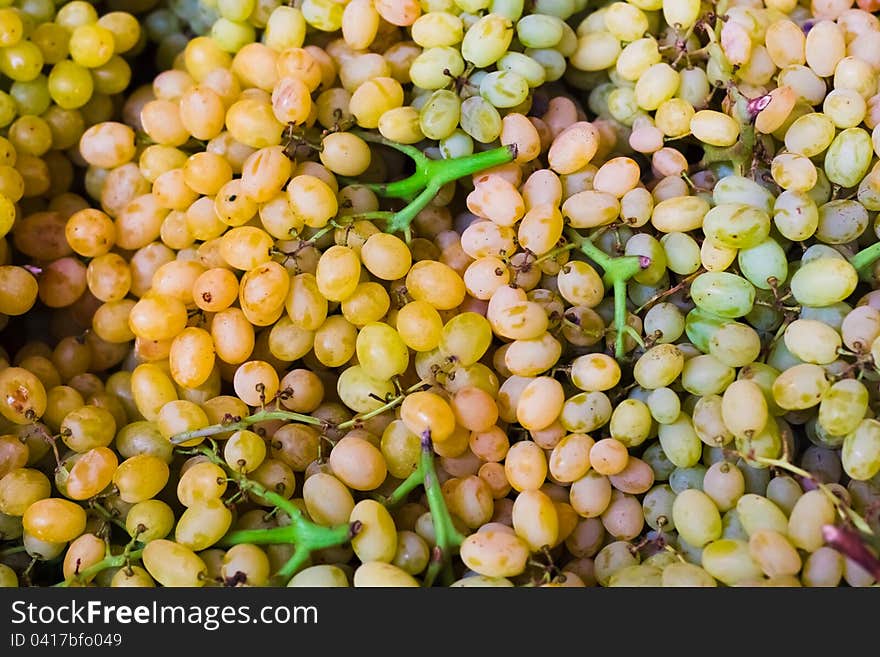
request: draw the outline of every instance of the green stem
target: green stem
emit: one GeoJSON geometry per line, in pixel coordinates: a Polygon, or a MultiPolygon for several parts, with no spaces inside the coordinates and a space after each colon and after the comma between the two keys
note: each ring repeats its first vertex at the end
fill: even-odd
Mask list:
{"type": "Polygon", "coordinates": [[[534,265],[540,264],[540,263],[554,258],[562,253],[564,253],[577,247],[577,244],[569,243],[558,247],[538,257],[529,264],[534,265]]]}
{"type": "Polygon", "coordinates": [[[242,491],[249,492],[260,497],[286,514],[290,521],[288,525],[278,527],[259,529],[234,530],[226,534],[217,544],[221,548],[243,543],[256,544],[291,544],[296,546],[294,555],[276,575],[278,579],[289,579],[308,558],[312,551],[342,544],[347,542],[360,531],[362,525],[359,521],[330,527],[321,526],[307,519],[302,511],[291,501],[275,492],[231,469],[215,451],[201,446],[189,452],[203,455],[226,470],[242,491]]]}
{"type": "Polygon", "coordinates": [[[127,532],[127,528],[125,524],[122,520],[100,504],[96,502],[90,505],[90,508],[94,510],[107,522],[114,524],[127,532]]]}
{"type": "MultiPolygon", "coordinates": [[[[717,147],[703,144],[704,155],[700,163],[701,169],[715,162],[729,162],[737,174],[743,176],[749,173],[752,167],[754,152],[758,137],[754,125],[755,114],[750,108],[749,99],[738,90],[732,83],[727,90],[734,99],[734,117],[739,124],[740,134],[736,144],[725,147],[717,147]]],[[[723,52],[716,43],[714,46],[717,57],[726,62],[723,52]]]]}
{"type": "Polygon", "coordinates": [[[290,525],[260,529],[233,530],[225,535],[216,545],[220,547],[229,547],[242,543],[260,545],[285,544],[307,545],[311,550],[334,546],[347,542],[351,538],[353,531],[351,525],[339,525],[332,527],[325,527],[311,523],[299,514],[298,521],[290,525]]]}
{"type": "Polygon", "coordinates": [[[297,546],[293,554],[290,558],[278,572],[274,578],[281,582],[287,582],[308,560],[310,556],[310,549],[303,547],[297,546]]]}
{"type": "Polygon", "coordinates": [[[143,548],[135,550],[127,550],[121,554],[107,557],[78,573],[72,577],[54,586],[59,587],[68,587],[78,582],[83,582],[88,581],[102,571],[111,568],[124,566],[132,560],[139,559],[143,552],[143,548]]]}
{"type": "MultiPolygon", "coordinates": [[[[262,410],[233,422],[215,424],[196,430],[175,434],[171,439],[171,444],[180,445],[195,439],[243,429],[258,423],[270,420],[282,420],[307,424],[322,427],[326,425],[326,421],[310,416],[290,411],[274,410],[262,410]]],[[[427,384],[421,382],[405,390],[381,406],[369,412],[357,415],[353,418],[335,426],[336,429],[345,430],[353,428],[366,421],[396,407],[402,403],[407,394],[424,389],[427,384]]]]}
{"type": "Polygon", "coordinates": [[[851,521],[861,532],[873,537],[873,531],[865,520],[822,482],[818,481],[812,473],[797,466],[784,459],[775,459],[767,457],[752,456],[751,459],[768,466],[785,470],[813,482],[817,487],[835,507],[841,519],[851,521]]]}
{"type": "Polygon", "coordinates": [[[215,424],[201,429],[175,434],[170,441],[173,445],[180,445],[195,439],[215,435],[219,433],[238,431],[267,420],[283,420],[321,426],[325,423],[321,420],[310,416],[288,411],[278,410],[274,411],[262,410],[233,422],[215,424]]]}
{"type": "Polygon", "coordinates": [[[366,184],[349,181],[370,189],[380,196],[403,199],[408,201],[408,205],[394,214],[387,226],[387,232],[406,231],[414,218],[437,194],[444,185],[450,182],[486,169],[513,161],[516,156],[516,148],[514,144],[460,157],[442,160],[432,160],[414,146],[403,145],[370,133],[356,132],[363,140],[388,146],[409,156],[415,162],[415,172],[407,178],[389,183],[374,183],[366,184]]]}
{"type": "Polygon", "coordinates": [[[442,571],[447,582],[452,579],[450,564],[452,553],[460,547],[464,539],[462,535],[455,527],[443,496],[441,485],[437,476],[434,461],[434,453],[430,430],[426,430],[421,437],[421,455],[419,467],[421,471],[435,534],[435,545],[430,562],[424,580],[424,585],[429,588],[442,571]]]}
{"type": "Polygon", "coordinates": [[[850,260],[851,265],[858,271],[867,267],[880,258],[880,242],[878,242],[864,249],[863,249],[853,256],[850,260]]]}
{"type": "Polygon", "coordinates": [[[398,505],[404,501],[409,494],[411,492],[424,483],[424,471],[422,467],[419,467],[408,476],[389,496],[385,497],[381,500],[385,506],[390,508],[398,505]]]}
{"type": "Polygon", "coordinates": [[[25,545],[20,545],[12,547],[0,550],[0,558],[27,551],[25,545]]]}
{"type": "Polygon", "coordinates": [[[619,360],[625,355],[625,338],[628,334],[638,342],[642,341],[637,333],[626,323],[627,315],[627,281],[651,264],[651,259],[645,256],[623,256],[613,257],[608,255],[591,242],[589,238],[583,236],[573,228],[568,228],[565,233],[581,252],[592,260],[604,270],[603,283],[608,287],[612,288],[614,295],[614,319],[616,335],[615,354],[619,360]]]}

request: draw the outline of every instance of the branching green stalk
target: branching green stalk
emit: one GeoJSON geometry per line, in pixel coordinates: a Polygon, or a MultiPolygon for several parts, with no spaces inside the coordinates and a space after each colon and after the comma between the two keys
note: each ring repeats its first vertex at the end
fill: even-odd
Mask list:
{"type": "Polygon", "coordinates": [[[625,354],[625,337],[629,334],[638,344],[643,344],[641,337],[626,321],[627,317],[626,301],[627,297],[627,281],[651,264],[650,258],[643,256],[623,256],[613,257],[608,255],[595,245],[586,237],[577,232],[574,228],[568,228],[565,233],[571,241],[581,252],[592,260],[604,270],[603,281],[606,287],[612,288],[614,295],[614,319],[616,334],[615,355],[620,360],[625,354]]]}
{"type": "Polygon", "coordinates": [[[205,447],[199,447],[186,452],[205,456],[212,462],[224,468],[237,485],[241,491],[250,493],[261,498],[286,514],[290,520],[289,525],[263,529],[234,530],[226,534],[216,545],[220,547],[230,547],[241,543],[256,544],[290,544],[295,546],[294,554],[275,576],[285,582],[306,562],[313,551],[346,543],[360,531],[361,525],[360,521],[329,527],[321,526],[307,519],[302,511],[288,499],[235,471],[212,449],[205,447]]]}
{"type": "Polygon", "coordinates": [[[127,528],[125,524],[122,520],[100,504],[96,502],[89,506],[89,508],[97,512],[102,518],[106,522],[113,524],[122,529],[127,531],[127,528]]]}
{"type": "MultiPolygon", "coordinates": [[[[290,411],[264,409],[246,417],[227,422],[223,422],[196,430],[178,433],[171,437],[171,443],[175,445],[181,445],[198,438],[211,436],[221,433],[237,431],[268,420],[281,420],[301,423],[324,427],[328,424],[325,420],[290,411]]],[[[359,424],[396,407],[402,403],[407,394],[423,389],[426,384],[420,382],[373,410],[356,416],[350,420],[334,425],[336,429],[344,430],[355,428],[359,424]]]]}
{"type": "Polygon", "coordinates": [[[363,132],[355,132],[366,141],[385,145],[409,156],[415,162],[415,172],[405,179],[389,183],[360,183],[355,180],[348,180],[347,183],[366,187],[381,196],[406,200],[408,204],[389,218],[386,228],[387,232],[408,231],[410,224],[421,210],[425,208],[447,183],[492,167],[511,162],[516,156],[516,147],[512,145],[460,157],[442,160],[432,160],[414,146],[400,144],[375,134],[363,132]]]}
{"type": "Polygon", "coordinates": [[[461,545],[464,539],[463,535],[456,529],[445,501],[436,471],[433,444],[430,430],[426,430],[421,436],[421,450],[418,468],[389,495],[382,500],[386,507],[393,507],[403,502],[411,491],[422,485],[425,489],[435,534],[435,546],[432,551],[431,558],[424,580],[424,586],[431,587],[438,576],[442,575],[446,584],[450,584],[453,578],[450,563],[451,558],[461,545]]]}
{"type": "Polygon", "coordinates": [[[100,561],[92,565],[64,581],[54,586],[59,587],[69,587],[77,584],[89,581],[102,571],[110,568],[123,567],[134,560],[140,559],[143,552],[143,548],[135,549],[130,549],[136,541],[131,541],[123,553],[116,555],[109,555],[100,561]]]}

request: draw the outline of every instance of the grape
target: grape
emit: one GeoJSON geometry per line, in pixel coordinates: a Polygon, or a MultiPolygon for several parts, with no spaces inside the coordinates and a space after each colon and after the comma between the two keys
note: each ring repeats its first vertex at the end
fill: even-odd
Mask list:
{"type": "Polygon", "coordinates": [[[46,561],[39,576],[81,584],[74,562],[103,569],[104,552],[82,514],[97,499],[121,519],[141,556],[95,574],[92,585],[275,585],[290,545],[213,547],[229,529],[290,531],[298,548],[327,527],[355,522],[362,532],[316,551],[290,585],[409,585],[430,583],[437,567],[470,570],[453,585],[542,585],[532,554],[550,548],[567,585],[861,585],[868,575],[825,545],[821,527],[851,512],[869,516],[878,461],[871,377],[880,350],[874,212],[880,211],[876,22],[866,4],[772,2],[765,8],[730,6],[708,15],[692,0],[587,5],[580,0],[449,0],[282,4],[274,0],[173,0],[153,6],[29,0],[1,10],[0,192],[0,357],[0,529],[6,542],[46,561]],[[395,507],[381,505],[403,480],[429,493],[395,507]],[[680,553],[631,552],[629,544],[659,536],[680,553]],[[62,449],[52,482],[41,473],[52,434],[62,449]],[[289,518],[272,493],[305,511],[301,522],[289,518]],[[183,506],[168,506],[169,485],[183,506]]]}

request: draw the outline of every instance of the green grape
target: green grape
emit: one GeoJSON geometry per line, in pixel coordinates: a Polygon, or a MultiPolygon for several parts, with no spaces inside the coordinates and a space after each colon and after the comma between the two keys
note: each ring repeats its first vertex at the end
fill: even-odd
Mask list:
{"type": "Polygon", "coordinates": [[[480,143],[490,143],[499,137],[502,127],[501,116],[492,104],[477,95],[465,100],[461,106],[461,126],[464,131],[480,143]]]}
{"type": "Polygon", "coordinates": [[[842,339],[838,331],[824,323],[813,319],[797,319],[786,327],[784,335],[785,344],[791,353],[802,361],[810,363],[827,364],[835,360],[838,355],[838,350],[842,345],[842,339]]]}
{"type": "Polygon", "coordinates": [[[256,5],[256,0],[217,0],[217,10],[221,17],[225,18],[231,21],[241,22],[246,21],[253,11],[256,5]]]}
{"type": "Polygon", "coordinates": [[[685,331],[685,318],[676,305],[670,303],[662,302],[653,306],[646,314],[643,321],[643,327],[646,335],[653,336],[656,342],[665,343],[672,343],[677,341],[685,331]]]}
{"type": "Polygon", "coordinates": [[[472,63],[477,68],[486,68],[500,59],[509,48],[514,32],[511,20],[500,15],[490,13],[484,16],[467,29],[461,44],[461,53],[465,60],[472,63]]]}
{"type": "Polygon", "coordinates": [[[717,587],[717,582],[706,570],[699,566],[685,562],[674,562],[664,568],[662,572],[662,586],[667,587],[717,587]]]}
{"type": "Polygon", "coordinates": [[[490,4],[490,12],[501,16],[513,21],[519,19],[524,10],[524,0],[492,0],[490,4]]]}
{"type": "Polygon", "coordinates": [[[74,109],[84,106],[92,97],[94,86],[91,74],[88,69],[70,61],[65,60],[54,65],[48,77],[48,91],[54,102],[64,109],[74,109]]]}
{"type": "Polygon", "coordinates": [[[461,103],[457,94],[443,89],[433,92],[420,111],[419,124],[424,135],[429,138],[439,140],[449,137],[457,127],[460,119],[461,103]]]}
{"type": "Polygon", "coordinates": [[[751,284],[760,289],[770,289],[770,280],[774,278],[776,282],[786,281],[788,274],[788,263],[785,252],[776,240],[769,238],[757,245],[749,248],[739,249],[737,256],[737,262],[743,275],[751,284]]]}
{"type": "Polygon", "coordinates": [[[861,203],[851,200],[837,200],[823,204],[818,209],[818,225],[815,234],[818,239],[827,244],[843,244],[854,241],[865,231],[870,221],[867,211],[861,203]]]}
{"type": "Polygon", "coordinates": [[[680,413],[677,419],[670,423],[660,425],[658,432],[658,437],[664,453],[669,460],[678,468],[687,468],[697,464],[702,454],[702,443],[694,428],[692,420],[686,413],[680,413]]]}
{"type": "Polygon", "coordinates": [[[860,422],[857,428],[845,437],[841,451],[841,461],[846,474],[851,478],[857,480],[868,480],[875,476],[880,470],[880,422],[873,419],[865,419],[860,422]]]}
{"type": "Polygon", "coordinates": [[[419,17],[411,27],[412,40],[424,48],[432,48],[446,46],[454,46],[462,41],[464,33],[463,21],[458,15],[445,11],[431,11],[419,17]]]}
{"type": "Polygon", "coordinates": [[[409,73],[412,83],[423,89],[434,90],[447,87],[451,81],[462,75],[465,69],[465,63],[459,51],[452,47],[444,46],[425,49],[419,56],[415,58],[410,66],[409,73]]]}
{"type": "Polygon", "coordinates": [[[845,260],[841,258],[833,258],[823,257],[804,264],[795,272],[790,281],[790,287],[795,299],[801,304],[808,306],[822,307],[831,305],[844,300],[853,292],[858,282],[858,276],[856,270],[845,260]]]}
{"type": "MultiPolygon", "coordinates": [[[[469,155],[474,152],[474,142],[471,135],[460,129],[456,129],[453,133],[444,139],[440,140],[438,145],[440,152],[444,159],[447,159],[469,155]]],[[[462,104],[462,111],[466,102],[462,104]]]]}
{"type": "Polygon", "coordinates": [[[744,529],[749,536],[758,531],[770,530],[785,534],[788,527],[788,519],[783,511],[772,501],[760,495],[748,493],[740,497],[736,505],[737,514],[744,529]]]}
{"type": "Polygon", "coordinates": [[[14,82],[9,89],[9,93],[16,102],[18,112],[21,116],[27,114],[34,115],[42,114],[50,107],[52,100],[48,88],[48,79],[42,74],[32,80],[25,82],[14,82]]]}
{"type": "Polygon", "coordinates": [[[632,126],[636,118],[642,114],[637,101],[634,91],[627,87],[619,87],[609,93],[607,99],[607,109],[612,118],[626,125],[632,126]]]}
{"type": "Polygon", "coordinates": [[[773,210],[773,220],[776,227],[783,236],[794,241],[804,241],[813,235],[818,227],[819,219],[818,209],[815,202],[807,193],[800,191],[786,190],[776,198],[773,210]]]}
{"type": "Polygon", "coordinates": [[[743,454],[749,455],[743,460],[754,470],[766,469],[766,465],[752,457],[775,459],[781,456],[783,447],[782,443],[783,439],[778,422],[773,420],[767,422],[758,433],[740,433],[735,436],[735,444],[738,451],[743,454]]]}
{"type": "Polygon", "coordinates": [[[755,290],[752,284],[742,277],[726,272],[708,272],[698,276],[691,284],[691,296],[699,309],[723,317],[733,318],[740,317],[748,313],[753,306],[755,295],[755,290]]]}
{"type": "Polygon", "coordinates": [[[546,73],[544,68],[539,62],[525,54],[517,52],[508,52],[497,61],[496,65],[499,71],[509,71],[515,73],[525,79],[530,88],[535,88],[540,86],[545,81],[546,73]]]}
{"type": "Polygon", "coordinates": [[[680,536],[691,545],[698,547],[702,547],[715,541],[721,537],[722,526],[720,513],[711,498],[703,492],[695,489],[689,489],[678,494],[675,499],[672,510],[675,527],[680,536]]]}
{"type": "Polygon", "coordinates": [[[16,4],[20,9],[36,23],[42,23],[47,21],[51,21],[55,13],[55,3],[51,0],[22,0],[16,4]]]}
{"type": "Polygon", "coordinates": [[[652,416],[659,424],[668,424],[675,421],[678,418],[681,408],[680,400],[675,391],[669,388],[664,387],[652,390],[647,396],[646,401],[652,416]]]}
{"type": "Polygon", "coordinates": [[[492,71],[484,77],[480,84],[480,94],[494,106],[500,108],[511,108],[520,105],[527,99],[529,92],[529,85],[526,79],[517,73],[508,70],[492,71]]]}
{"type": "Polygon", "coordinates": [[[709,353],[723,363],[731,367],[743,367],[755,361],[759,356],[761,349],[761,341],[758,332],[750,326],[739,322],[728,322],[719,328],[709,340],[709,353]]]}
{"type": "Polygon", "coordinates": [[[95,68],[107,63],[114,54],[115,40],[112,31],[97,24],[89,24],[76,27],[71,35],[69,45],[71,59],[76,63],[87,68],[95,68]]]}
{"type": "Polygon", "coordinates": [[[638,552],[634,553],[629,547],[629,543],[625,541],[615,541],[607,544],[596,555],[594,559],[594,570],[596,579],[600,585],[606,586],[615,573],[619,572],[625,568],[639,563],[640,559],[638,552]]]}
{"type": "Polygon", "coordinates": [[[528,48],[553,48],[562,38],[563,34],[562,21],[558,17],[535,13],[523,17],[516,23],[516,33],[521,44],[528,48]]]}
{"type": "Polygon", "coordinates": [[[734,368],[728,366],[709,354],[705,354],[692,357],[686,361],[681,376],[681,384],[683,388],[692,394],[700,396],[719,394],[725,390],[734,379],[736,375],[734,368]]]}
{"type": "Polygon", "coordinates": [[[823,491],[817,489],[806,492],[797,500],[788,517],[787,535],[795,546],[808,552],[814,552],[824,545],[822,527],[827,524],[834,524],[836,520],[836,513],[834,504],[828,499],[823,491]]]}
{"type": "MultiPolygon", "coordinates": [[[[256,38],[256,33],[254,27],[248,23],[242,22],[235,22],[224,18],[220,18],[211,26],[211,37],[217,44],[221,48],[227,52],[236,53],[249,43],[253,43],[256,38]]],[[[341,14],[341,5],[338,12],[341,14]]]]}
{"type": "Polygon", "coordinates": [[[180,20],[174,12],[167,8],[161,7],[149,13],[144,20],[144,26],[150,41],[155,42],[159,42],[164,38],[173,34],[180,33],[183,27],[180,20]]]}
{"type": "Polygon", "coordinates": [[[659,484],[650,489],[644,496],[642,502],[643,513],[647,524],[655,530],[671,531],[675,529],[672,511],[673,504],[676,495],[668,484],[659,484]]]}
{"type": "Polygon", "coordinates": [[[688,275],[694,273],[700,266],[700,247],[694,238],[686,233],[678,232],[671,232],[663,235],[660,239],[660,243],[664,250],[667,268],[678,275],[688,275]]]}
{"type": "Polygon", "coordinates": [[[144,566],[151,576],[164,586],[204,586],[207,578],[207,569],[203,560],[186,546],[166,539],[157,539],[148,543],[144,550],[142,558],[144,566]]]}
{"type": "Polygon", "coordinates": [[[644,442],[650,434],[652,425],[652,419],[649,407],[644,402],[634,399],[628,399],[621,402],[614,410],[611,415],[609,426],[611,437],[628,447],[634,447],[644,442]]]}
{"type": "Polygon", "coordinates": [[[564,20],[567,19],[577,11],[584,9],[585,5],[578,8],[578,0],[536,0],[533,6],[533,13],[554,16],[564,20]]]}
{"type": "Polygon", "coordinates": [[[829,181],[842,187],[847,188],[856,186],[868,170],[874,153],[871,137],[863,128],[851,127],[840,132],[833,140],[825,153],[824,168],[829,181]]]}
{"type": "Polygon", "coordinates": [[[761,570],[751,557],[748,544],[745,540],[724,538],[710,542],[703,550],[702,559],[702,566],[711,576],[725,584],[731,586],[760,579],[762,575],[761,570]]]}
{"type": "Polygon", "coordinates": [[[766,211],[753,206],[737,203],[727,203],[717,205],[707,212],[703,220],[703,230],[706,237],[715,243],[733,249],[748,248],[756,246],[762,242],[768,237],[770,229],[770,218],[766,211]]]}
{"type": "Polygon", "coordinates": [[[866,413],[869,401],[869,394],[864,384],[855,379],[843,379],[832,384],[823,395],[819,406],[818,421],[824,430],[835,436],[844,436],[856,430],[866,413]]]}
{"type": "Polygon", "coordinates": [[[0,91],[0,127],[6,127],[15,119],[18,113],[18,108],[15,99],[8,93],[0,91]]]}
{"type": "Polygon", "coordinates": [[[98,13],[92,3],[81,0],[75,0],[72,2],[66,3],[59,9],[55,18],[55,22],[71,31],[78,26],[95,23],[98,19],[98,13]]]}
{"type": "Polygon", "coordinates": [[[564,56],[557,49],[533,49],[529,48],[524,51],[524,54],[539,63],[544,68],[545,82],[552,82],[560,79],[566,72],[567,64],[564,56]]]}
{"type": "Polygon", "coordinates": [[[489,322],[481,315],[471,312],[466,312],[455,316],[444,325],[441,335],[439,345],[440,353],[448,357],[452,357],[463,366],[468,366],[477,362],[486,352],[492,342],[492,331],[489,322]]]}
{"type": "Polygon", "coordinates": [[[396,392],[393,384],[388,380],[382,380],[372,377],[360,364],[348,368],[340,374],[337,383],[337,391],[342,402],[353,411],[360,413],[370,412],[383,405],[385,399],[393,398],[396,392]]]}
{"type": "Polygon", "coordinates": [[[118,56],[113,56],[106,64],[91,69],[93,80],[95,93],[113,96],[122,93],[128,86],[131,80],[132,72],[130,67],[126,60],[118,56]]]}
{"type": "Polygon", "coordinates": [[[363,326],[357,336],[356,349],[359,362],[371,376],[381,381],[388,380],[395,376],[403,373],[406,369],[409,362],[409,354],[408,349],[399,334],[392,328],[385,323],[375,322],[363,326]]]}
{"type": "Polygon", "coordinates": [[[724,176],[715,186],[712,193],[715,205],[730,204],[739,204],[748,205],[768,213],[772,211],[775,199],[772,193],[756,182],[746,177],[735,175],[724,176]]]}
{"type": "Polygon", "coordinates": [[[652,442],[645,450],[642,454],[642,460],[649,464],[655,476],[655,481],[666,481],[676,468],[676,467],[666,456],[659,442],[652,442]]]}

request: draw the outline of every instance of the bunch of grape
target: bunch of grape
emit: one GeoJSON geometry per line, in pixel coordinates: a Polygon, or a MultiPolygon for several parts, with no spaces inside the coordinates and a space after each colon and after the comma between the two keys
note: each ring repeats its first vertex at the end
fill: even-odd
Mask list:
{"type": "Polygon", "coordinates": [[[874,585],[878,577],[876,534],[880,532],[880,426],[878,404],[880,322],[876,119],[880,20],[846,2],[734,4],[706,9],[696,1],[612,2],[594,9],[570,0],[514,2],[304,1],[297,8],[271,1],[205,0],[147,6],[144,34],[133,17],[69,1],[44,23],[72,32],[62,60],[97,80],[102,68],[153,41],[160,71],[124,98],[131,72],[112,89],[46,81],[49,102],[81,117],[72,140],[31,153],[32,132],[7,121],[11,172],[24,155],[42,163],[54,152],[68,164],[66,181],[11,195],[2,251],[0,313],[12,317],[3,337],[39,330],[0,355],[0,581],[77,585],[558,586],[874,585]],[[102,30],[111,34],[108,60],[96,64],[102,30]],[[100,95],[106,110],[84,111],[100,95]]]}

